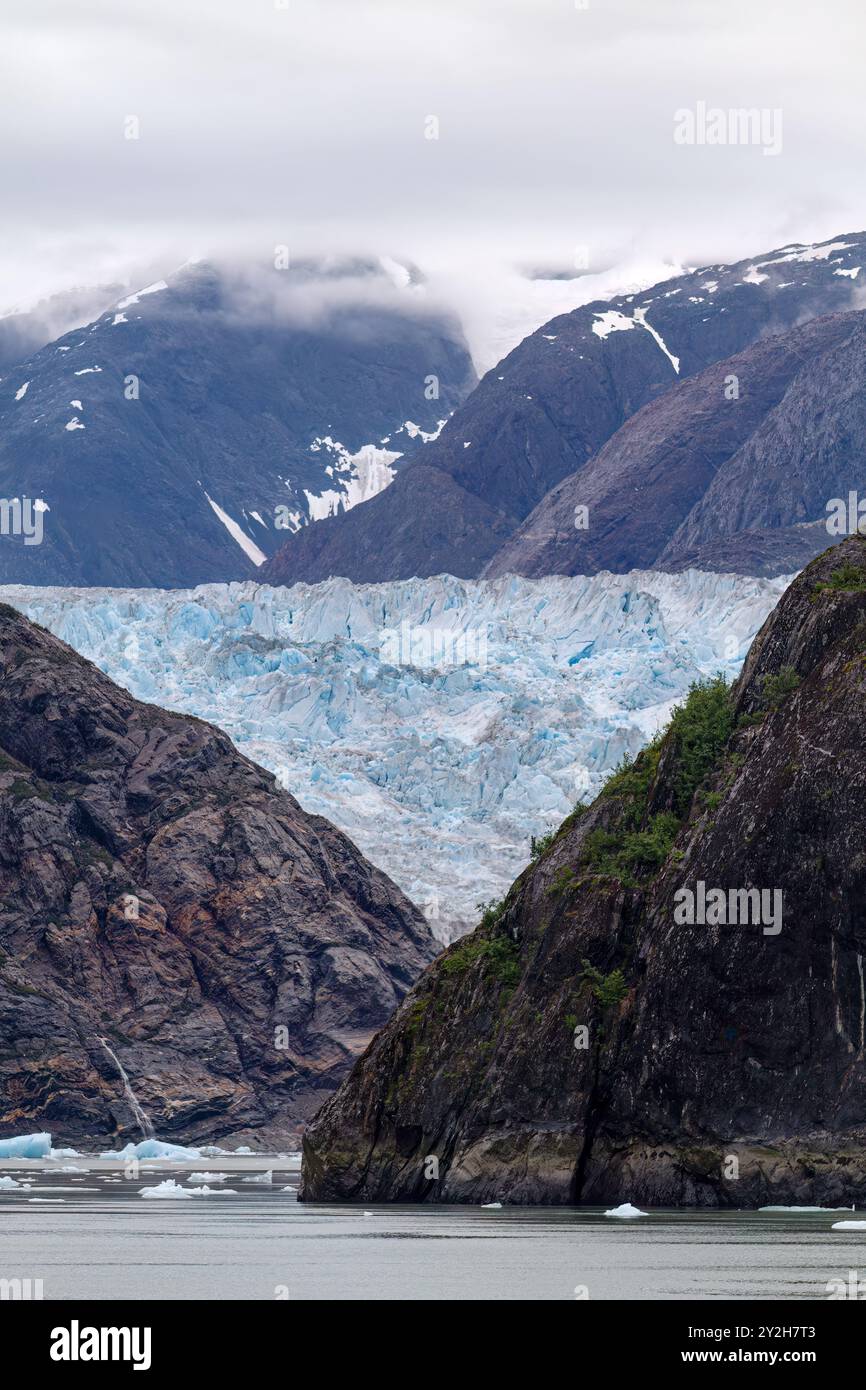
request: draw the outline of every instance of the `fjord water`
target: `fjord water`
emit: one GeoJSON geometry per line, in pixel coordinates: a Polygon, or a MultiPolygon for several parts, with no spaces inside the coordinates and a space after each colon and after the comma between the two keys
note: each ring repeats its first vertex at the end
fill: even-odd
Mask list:
{"type": "Polygon", "coordinates": [[[241,1181],[263,1167],[259,1158],[252,1167],[220,1162],[234,1170],[219,1186],[236,1190],[236,1196],[144,1202],[139,1191],[171,1177],[183,1185],[195,1165],[143,1168],[136,1180],[123,1179],[118,1164],[88,1164],[87,1171],[44,1173],[35,1165],[15,1168],[14,1176],[34,1186],[0,1193],[0,1275],[42,1280],[45,1300],[183,1299],[306,1300],[316,1299],[531,1300],[828,1299],[828,1284],[866,1266],[866,1232],[833,1232],[831,1227],[845,1212],[655,1211],[631,1221],[605,1217],[601,1209],[441,1206],[343,1207],[300,1204],[290,1186],[297,1182],[297,1166],[275,1161],[272,1186],[241,1181]]]}

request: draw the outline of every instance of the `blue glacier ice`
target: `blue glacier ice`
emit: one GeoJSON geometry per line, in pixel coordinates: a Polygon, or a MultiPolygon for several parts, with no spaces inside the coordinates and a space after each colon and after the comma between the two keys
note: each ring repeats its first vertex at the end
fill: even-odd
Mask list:
{"type": "Polygon", "coordinates": [[[12,1137],[4,1140],[0,1140],[0,1159],[9,1158],[24,1158],[28,1159],[47,1158],[51,1153],[51,1135],[47,1133],[34,1133],[29,1135],[12,1137]]]}
{"type": "Polygon", "coordinates": [[[695,678],[720,671],[735,675],[753,636],[789,581],[690,571],[674,575],[638,571],[631,574],[466,581],[447,576],[358,587],[343,579],[285,588],[246,582],[170,591],[4,587],[3,597],[87,656],[137,697],[210,720],[224,729],[243,752],[274,772],[305,809],[336,823],[424,909],[436,934],[446,940],[477,920],[476,903],[498,897],[528,861],[530,838],[557,825],[579,800],[593,795],[624,753],[634,753],[658,728],[695,678]]]}

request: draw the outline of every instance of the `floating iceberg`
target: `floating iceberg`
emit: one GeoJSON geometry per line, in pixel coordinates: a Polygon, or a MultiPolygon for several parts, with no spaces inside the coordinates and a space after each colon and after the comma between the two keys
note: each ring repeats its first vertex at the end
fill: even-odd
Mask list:
{"type": "Polygon", "coordinates": [[[640,1217],[648,1214],[628,1203],[625,1203],[614,1209],[607,1210],[604,1214],[607,1217],[623,1218],[624,1219],[640,1217]]]}
{"type": "Polygon", "coordinates": [[[849,1220],[833,1223],[831,1230],[866,1230],[866,1220],[849,1220]]]}
{"type": "Polygon", "coordinates": [[[184,1188],[172,1179],[167,1179],[157,1185],[141,1189],[139,1193],[140,1197],[148,1199],[191,1199],[193,1194],[192,1190],[184,1188]]]}
{"type": "Polygon", "coordinates": [[[19,1181],[8,1175],[0,1175],[0,1191],[16,1189],[20,1189],[22,1185],[19,1181]]]}
{"type": "Polygon", "coordinates": [[[837,1207],[803,1206],[770,1205],[761,1207],[758,1210],[762,1212],[779,1213],[795,1212],[796,1213],[816,1213],[830,1211],[853,1210],[853,1207],[837,1207]]]}
{"type": "Polygon", "coordinates": [[[489,1203],[482,1204],[482,1209],[502,1209],[502,1202],[491,1202],[489,1203]]]}
{"type": "Polygon", "coordinates": [[[219,1172],[193,1172],[188,1175],[186,1179],[187,1183],[198,1183],[223,1182],[232,1176],[231,1174],[219,1172]]]}
{"type": "Polygon", "coordinates": [[[241,1181],[245,1183],[270,1185],[273,1180],[273,1174],[272,1169],[268,1171],[258,1174],[242,1178],[241,1181]]]}
{"type": "Polygon", "coordinates": [[[99,1157],[103,1159],[115,1159],[120,1160],[134,1158],[146,1160],[195,1160],[201,1158],[203,1150],[173,1144],[153,1139],[148,1139],[135,1144],[129,1142],[122,1150],[102,1152],[99,1157]]]}
{"type": "Polygon", "coordinates": [[[46,1158],[51,1155],[51,1135],[47,1133],[34,1133],[29,1135],[0,1140],[0,1159],[7,1158],[26,1158],[31,1159],[46,1158]]]}

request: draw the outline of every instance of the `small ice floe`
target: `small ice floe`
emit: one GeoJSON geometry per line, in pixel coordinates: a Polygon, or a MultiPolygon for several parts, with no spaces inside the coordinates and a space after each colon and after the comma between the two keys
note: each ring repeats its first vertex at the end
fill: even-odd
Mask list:
{"type": "Polygon", "coordinates": [[[63,1204],[66,1200],[62,1198],[47,1198],[32,1197],[27,1200],[32,1204],[63,1204]]]}
{"type": "Polygon", "coordinates": [[[75,1158],[84,1157],[79,1152],[71,1148],[63,1148],[55,1149],[51,1148],[49,1156],[52,1159],[75,1158]]]}
{"type": "Polygon", "coordinates": [[[26,395],[30,382],[26,381],[16,392],[15,399],[17,401],[21,400],[26,395]]]}
{"type": "Polygon", "coordinates": [[[813,1213],[832,1211],[853,1210],[853,1207],[834,1207],[783,1205],[769,1205],[758,1208],[760,1212],[781,1213],[788,1212],[813,1213]]]}
{"type": "Polygon", "coordinates": [[[240,1180],[244,1183],[253,1184],[264,1184],[268,1185],[272,1184],[273,1178],[273,1170],[268,1170],[265,1172],[245,1177],[240,1180]]]}
{"type": "Polygon", "coordinates": [[[626,1219],[640,1217],[648,1214],[629,1203],[624,1203],[617,1207],[606,1211],[604,1214],[607,1217],[621,1218],[626,1219]]]}
{"type": "Polygon", "coordinates": [[[119,324],[128,322],[126,315],[122,313],[115,314],[112,322],[112,326],[115,326],[119,324]]]}
{"type": "Polygon", "coordinates": [[[30,1135],[18,1136],[0,1141],[0,1158],[48,1158],[51,1154],[51,1135],[47,1133],[35,1133],[30,1135]]]}
{"type": "Polygon", "coordinates": [[[848,1221],[840,1221],[832,1224],[831,1230],[866,1230],[866,1220],[850,1220],[848,1221]]]}
{"type": "Polygon", "coordinates": [[[503,1204],[497,1201],[497,1202],[484,1203],[482,1206],[483,1209],[501,1209],[503,1204]]]}
{"type": "Polygon", "coordinates": [[[7,1175],[0,1176],[0,1191],[20,1189],[22,1185],[19,1181],[12,1177],[7,1175]]]}
{"type": "Polygon", "coordinates": [[[99,1157],[103,1159],[124,1160],[130,1158],[149,1160],[158,1160],[165,1159],[174,1160],[199,1159],[204,1151],[194,1148],[189,1148],[154,1139],[148,1139],[134,1144],[130,1142],[122,1150],[102,1152],[99,1157]]]}
{"type": "Polygon", "coordinates": [[[220,1172],[193,1172],[188,1175],[186,1179],[187,1183],[196,1183],[223,1182],[229,1178],[232,1174],[220,1172]]]}
{"type": "Polygon", "coordinates": [[[87,1192],[99,1192],[99,1187],[78,1187],[54,1185],[39,1185],[33,1186],[31,1183],[30,1187],[35,1191],[47,1191],[55,1193],[62,1192],[66,1193],[87,1192]]]}
{"type": "Polygon", "coordinates": [[[190,1189],[191,1195],[195,1197],[204,1196],[209,1196],[224,1197],[241,1195],[233,1189],[227,1188],[212,1188],[207,1185],[199,1187],[195,1186],[190,1189]]]}
{"type": "Polygon", "coordinates": [[[371,1211],[364,1211],[363,1214],[364,1217],[373,1217],[374,1215],[375,1214],[371,1211]]]}
{"type": "Polygon", "coordinates": [[[168,1179],[152,1187],[143,1188],[139,1193],[140,1197],[150,1199],[192,1199],[193,1191],[184,1188],[172,1179],[168,1179]]]}
{"type": "Polygon", "coordinates": [[[85,427],[76,416],[66,423],[65,430],[72,431],[82,429],[82,431],[85,427]]]}

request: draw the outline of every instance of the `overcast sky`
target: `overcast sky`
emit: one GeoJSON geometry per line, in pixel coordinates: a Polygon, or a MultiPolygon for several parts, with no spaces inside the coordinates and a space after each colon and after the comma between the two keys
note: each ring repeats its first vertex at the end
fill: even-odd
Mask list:
{"type": "Polygon", "coordinates": [[[812,240],[866,226],[863,162],[865,5],[854,0],[590,0],[587,10],[567,0],[244,0],[1,0],[0,113],[3,127],[0,238],[0,308],[58,287],[115,277],[144,262],[169,263],[230,248],[268,258],[278,243],[298,252],[375,250],[414,259],[425,268],[473,275],[515,262],[572,264],[576,247],[587,246],[591,270],[627,259],[699,263],[745,255],[792,240],[812,240]],[[675,110],[709,106],[782,109],[782,153],[768,158],[759,146],[680,146],[673,141],[675,110]],[[429,116],[439,119],[439,139],[424,138],[429,116]],[[139,139],[124,138],[130,116],[139,122],[139,139]]]}

